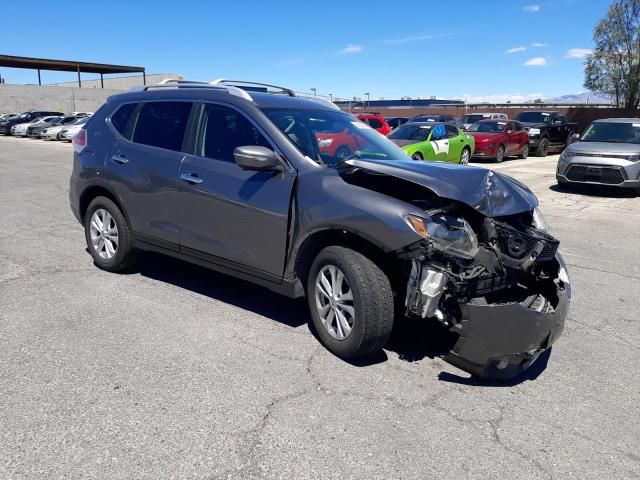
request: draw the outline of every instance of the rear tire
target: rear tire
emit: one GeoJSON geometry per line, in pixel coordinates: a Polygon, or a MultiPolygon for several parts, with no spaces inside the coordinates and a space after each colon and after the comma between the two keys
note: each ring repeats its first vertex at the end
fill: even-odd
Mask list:
{"type": "Polygon", "coordinates": [[[85,235],[87,246],[96,266],[107,271],[114,272],[122,271],[131,266],[134,261],[133,237],[125,216],[113,201],[105,197],[96,197],[90,203],[84,219],[85,229],[85,235]]]}
{"type": "Polygon", "coordinates": [[[345,146],[341,146],[336,149],[335,155],[337,159],[338,158],[343,159],[348,157],[351,153],[350,149],[345,146]]]}
{"type": "Polygon", "coordinates": [[[321,342],[329,351],[342,358],[354,358],[368,355],[381,350],[388,340],[392,330],[394,321],[394,300],[389,279],[377,265],[361,253],[345,247],[331,246],[322,250],[313,261],[307,280],[307,295],[313,326],[321,342]]]}
{"type": "Polygon", "coordinates": [[[529,145],[527,144],[525,145],[524,145],[520,154],[519,153],[519,158],[521,159],[525,159],[528,157],[529,153],[529,145]]]}
{"type": "Polygon", "coordinates": [[[549,140],[546,138],[542,138],[544,139],[541,139],[536,150],[536,156],[541,157],[546,157],[548,153],[549,144],[549,140]]]}

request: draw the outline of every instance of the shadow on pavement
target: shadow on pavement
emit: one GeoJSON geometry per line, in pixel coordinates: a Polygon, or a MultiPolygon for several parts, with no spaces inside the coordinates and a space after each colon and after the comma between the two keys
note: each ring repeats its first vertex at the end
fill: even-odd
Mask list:
{"type": "Polygon", "coordinates": [[[628,188],[619,188],[597,185],[568,185],[560,187],[557,183],[549,187],[549,189],[555,192],[566,193],[570,193],[594,197],[625,198],[633,198],[639,194],[632,189],[628,188]]]}
{"type": "MultiPolygon", "coordinates": [[[[310,317],[305,299],[294,300],[277,294],[257,285],[170,257],[154,253],[141,253],[135,269],[130,272],[173,285],[252,312],[294,328],[309,323],[310,317]]],[[[433,359],[445,356],[451,349],[459,337],[434,321],[415,319],[403,319],[396,324],[385,350],[395,352],[401,361],[414,362],[427,358],[433,359]]],[[[446,372],[440,372],[439,380],[452,383],[477,386],[511,386],[537,378],[546,367],[550,352],[545,352],[531,367],[520,376],[508,382],[494,382],[460,376],[446,372]]],[[[346,361],[356,367],[365,367],[385,362],[389,358],[384,350],[370,356],[346,361]]],[[[310,331],[317,338],[316,333],[311,325],[310,331]]]]}
{"type": "Polygon", "coordinates": [[[305,299],[293,300],[277,294],[259,286],[195,265],[167,256],[148,252],[141,255],[135,269],[130,273],[138,273],[149,278],[171,284],[211,298],[249,311],[292,327],[298,327],[307,323],[309,318],[305,299]]]}

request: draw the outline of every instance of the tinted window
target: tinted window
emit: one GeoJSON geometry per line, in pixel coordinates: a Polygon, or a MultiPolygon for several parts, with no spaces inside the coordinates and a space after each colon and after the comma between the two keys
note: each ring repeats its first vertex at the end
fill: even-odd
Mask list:
{"type": "Polygon", "coordinates": [[[175,151],[181,150],[185,132],[192,105],[190,102],[149,102],[144,104],[138,116],[133,137],[134,142],[175,151]]]}
{"type": "Polygon", "coordinates": [[[240,146],[257,145],[272,148],[266,139],[248,119],[240,113],[228,107],[208,104],[204,109],[200,131],[205,133],[199,135],[200,141],[197,147],[197,154],[210,158],[232,162],[235,162],[233,153],[235,148],[240,146]]]}
{"type": "Polygon", "coordinates": [[[114,127],[125,137],[130,139],[130,130],[131,129],[127,130],[127,126],[129,126],[133,112],[134,112],[137,105],[136,103],[122,105],[111,117],[111,122],[114,127]]]}
{"type": "Polygon", "coordinates": [[[459,132],[457,127],[453,125],[447,124],[446,126],[445,124],[447,138],[453,138],[458,136],[459,132]]]}
{"type": "Polygon", "coordinates": [[[518,122],[513,122],[513,124],[516,132],[517,131],[522,131],[523,129],[522,125],[518,122]]]}
{"type": "Polygon", "coordinates": [[[368,120],[369,125],[373,128],[375,129],[382,128],[382,121],[381,123],[378,119],[370,118],[368,120]]]}
{"type": "Polygon", "coordinates": [[[399,140],[414,140],[420,142],[425,141],[428,137],[431,130],[431,125],[423,125],[412,123],[407,123],[402,125],[389,134],[387,138],[399,140]]]}

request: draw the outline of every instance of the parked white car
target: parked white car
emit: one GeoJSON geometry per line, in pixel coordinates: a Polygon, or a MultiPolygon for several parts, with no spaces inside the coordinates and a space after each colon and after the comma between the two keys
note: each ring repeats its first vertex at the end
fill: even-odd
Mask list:
{"type": "Polygon", "coordinates": [[[58,116],[45,116],[47,117],[42,117],[35,120],[31,122],[14,125],[11,129],[11,134],[15,136],[20,136],[27,137],[27,131],[29,127],[34,126],[40,125],[46,123],[58,116]]]}
{"type": "Polygon", "coordinates": [[[65,117],[66,119],[75,118],[72,122],[64,124],[62,123],[65,119],[62,120],[60,124],[51,125],[47,127],[40,132],[40,138],[44,140],[61,140],[60,134],[64,129],[68,129],[73,126],[79,121],[84,119],[84,117],[69,117],[65,117]]]}
{"type": "Polygon", "coordinates": [[[58,137],[61,140],[71,142],[73,138],[87,121],[91,118],[89,117],[84,117],[79,120],[72,125],[64,128],[59,132],[58,137]]]}

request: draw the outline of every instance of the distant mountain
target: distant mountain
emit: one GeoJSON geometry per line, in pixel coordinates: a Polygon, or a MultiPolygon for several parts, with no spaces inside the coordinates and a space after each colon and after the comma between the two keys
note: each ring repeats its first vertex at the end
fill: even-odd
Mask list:
{"type": "MultiPolygon", "coordinates": [[[[555,97],[543,97],[542,100],[546,103],[569,104],[576,104],[580,103],[591,104],[608,104],[612,103],[610,98],[591,92],[579,92],[581,93],[563,95],[555,97]]],[[[533,101],[529,101],[526,103],[534,103],[533,101]]]]}

